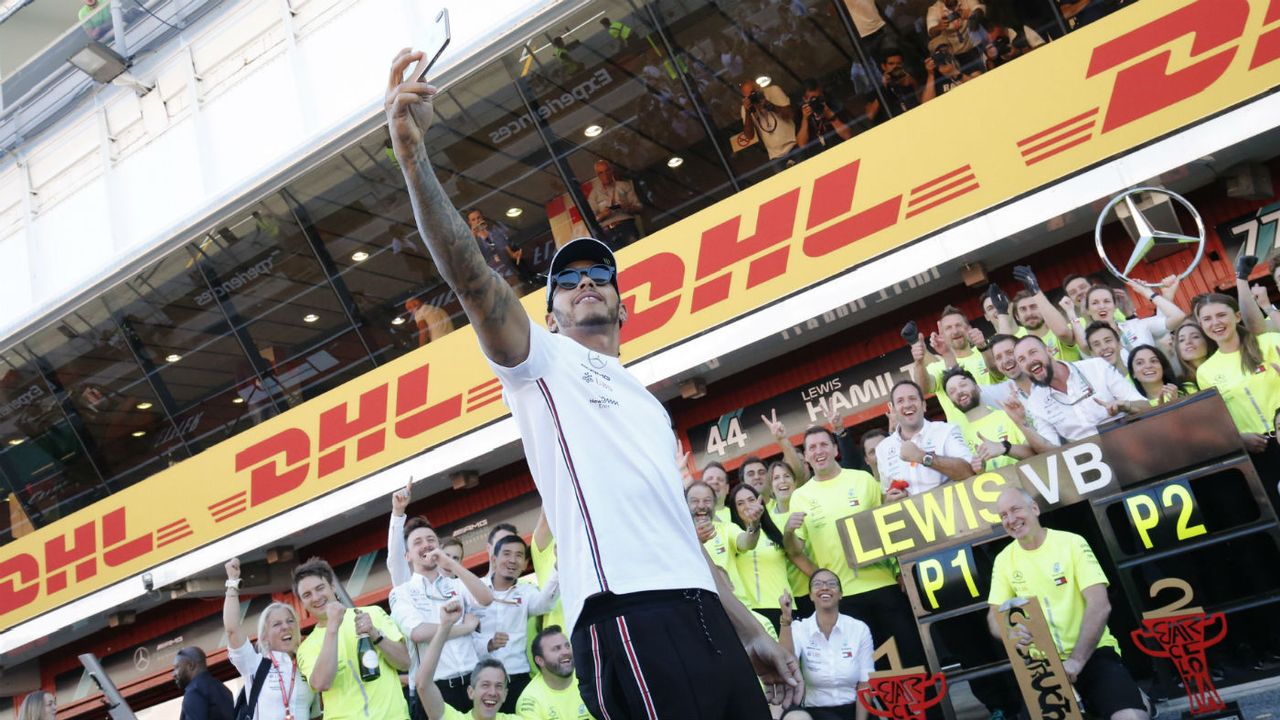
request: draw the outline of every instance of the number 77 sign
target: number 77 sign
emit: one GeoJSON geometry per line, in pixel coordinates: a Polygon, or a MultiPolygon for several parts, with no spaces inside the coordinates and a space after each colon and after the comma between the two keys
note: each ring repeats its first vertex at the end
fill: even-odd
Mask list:
{"type": "Polygon", "coordinates": [[[1280,224],[1280,203],[1273,203],[1260,208],[1253,214],[1234,218],[1218,225],[1216,229],[1229,254],[1238,242],[1234,256],[1252,255],[1264,260],[1276,249],[1276,236],[1277,228],[1280,224]]]}

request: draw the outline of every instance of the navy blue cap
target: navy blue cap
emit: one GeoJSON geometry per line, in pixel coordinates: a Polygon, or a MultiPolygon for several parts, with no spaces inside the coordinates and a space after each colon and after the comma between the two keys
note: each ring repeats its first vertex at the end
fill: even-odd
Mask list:
{"type": "MultiPolygon", "coordinates": [[[[551,279],[558,273],[574,262],[587,260],[606,265],[616,270],[617,266],[614,254],[606,244],[594,238],[588,237],[580,237],[571,240],[557,250],[551,261],[547,277],[547,287],[546,296],[548,313],[552,307],[552,298],[555,286],[551,279]]],[[[618,291],[616,273],[611,284],[618,291]]]]}

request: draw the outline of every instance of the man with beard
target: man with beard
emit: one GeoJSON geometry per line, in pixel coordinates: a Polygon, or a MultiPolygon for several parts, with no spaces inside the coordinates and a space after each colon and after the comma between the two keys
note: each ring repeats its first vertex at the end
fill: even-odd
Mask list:
{"type": "MultiPolygon", "coordinates": [[[[488,606],[492,601],[492,592],[480,579],[440,550],[438,536],[425,518],[415,517],[406,522],[404,529],[405,556],[412,571],[410,579],[392,589],[389,598],[392,618],[403,635],[410,639],[411,678],[416,682],[416,668],[426,644],[431,641],[441,624],[439,613],[441,605],[456,598],[463,603],[464,612],[479,606],[488,606]]],[[[463,621],[450,627],[451,636],[444,646],[433,678],[446,702],[463,712],[471,708],[467,690],[471,670],[478,660],[473,634],[479,625],[479,618],[467,611],[463,621]]],[[[415,703],[411,710],[411,717],[421,720],[422,708],[415,703]]]]}
{"type": "Polygon", "coordinates": [[[193,646],[180,648],[174,659],[173,679],[184,694],[181,709],[181,720],[231,720],[234,716],[233,706],[234,702],[230,691],[208,672],[206,656],[201,648],[193,646]]]}
{"type": "Polygon", "coordinates": [[[1081,358],[1080,350],[1075,344],[1074,332],[1068,319],[1045,296],[1032,269],[1028,266],[1014,266],[1013,275],[1025,288],[1016,294],[1008,305],[1012,312],[1012,320],[1017,323],[1017,328],[999,327],[1002,332],[1010,332],[1018,338],[1030,334],[1041,338],[1055,358],[1068,361],[1081,358]]]}
{"type": "Polygon", "coordinates": [[[965,418],[959,429],[975,455],[974,471],[978,472],[984,468],[989,471],[1001,466],[1010,465],[1032,456],[1034,452],[1022,430],[1005,411],[996,409],[982,403],[980,389],[969,372],[959,367],[948,370],[943,377],[943,384],[948,397],[965,418]]]}
{"type": "Polygon", "coordinates": [[[1025,406],[1037,431],[1048,440],[1057,444],[1078,440],[1096,433],[1098,425],[1118,417],[1122,414],[1139,412],[1150,407],[1146,399],[1111,365],[1098,357],[1072,362],[1051,359],[1044,341],[1033,335],[1019,339],[1015,346],[1015,356],[1020,367],[1035,386],[1025,406]]]}
{"type": "Polygon", "coordinates": [[[517,706],[519,717],[523,720],[594,720],[579,696],[577,679],[575,675],[571,644],[559,626],[550,625],[538,633],[532,641],[532,654],[539,673],[520,694],[517,706]]]}
{"type": "MultiPolygon", "coordinates": [[[[1107,591],[1108,580],[1085,538],[1066,531],[1045,529],[1039,522],[1040,509],[1032,496],[1020,487],[1006,486],[996,501],[1001,524],[1014,541],[997,555],[992,572],[988,619],[989,631],[1000,640],[1005,632],[998,614],[1000,605],[1016,597],[1038,597],[1069,680],[1084,701],[1091,716],[1111,720],[1148,720],[1144,697],[1119,657],[1117,642],[1107,629],[1110,607],[1107,591]]],[[[1016,637],[1021,645],[1029,645],[1031,637],[1024,627],[1018,626],[1016,637]]]]}
{"type": "Polygon", "coordinates": [[[710,461],[702,472],[701,480],[713,490],[714,496],[714,517],[717,521],[727,523],[731,522],[730,512],[725,504],[729,489],[729,484],[727,471],[722,464],[716,461],[710,461]]]}
{"type": "Polygon", "coordinates": [[[577,238],[557,249],[548,269],[545,327],[535,325],[509,285],[487,266],[469,230],[434,173],[426,140],[434,115],[435,88],[419,81],[425,54],[405,48],[393,60],[384,98],[389,131],[420,233],[439,273],[458,295],[519,430],[528,463],[561,558],[560,585],[584,702],[594,715],[621,717],[684,716],[696,703],[709,716],[762,720],[769,717],[765,694],[779,704],[790,704],[804,686],[795,658],[770,637],[711,564],[696,536],[676,465],[677,445],[668,411],[620,361],[621,325],[628,319],[619,292],[615,254],[599,239],[577,238]]]}
{"type": "MultiPolygon", "coordinates": [[[[988,350],[981,330],[972,327],[963,312],[956,307],[948,305],[943,309],[938,322],[938,330],[929,336],[927,349],[925,339],[918,331],[913,320],[902,331],[904,338],[913,337],[916,342],[910,342],[913,360],[910,372],[911,380],[927,393],[935,393],[941,398],[945,396],[941,383],[942,375],[948,367],[959,366],[967,370],[984,385],[992,384],[994,379],[983,356],[988,350]],[[928,348],[939,358],[925,366],[929,358],[928,348]]],[[[948,402],[943,402],[942,406],[948,420],[956,423],[963,418],[948,402]]]]}
{"type": "Polygon", "coordinates": [[[784,545],[788,555],[798,567],[827,568],[839,578],[844,594],[839,602],[839,613],[857,618],[870,626],[877,647],[892,637],[896,639],[903,664],[908,667],[923,664],[924,654],[908,600],[897,584],[897,564],[890,559],[853,569],[848,564],[839,531],[840,520],[854,513],[869,511],[883,504],[880,484],[868,472],[842,468],[836,461],[836,442],[829,430],[811,426],[803,437],[804,458],[814,470],[814,478],[791,493],[790,514],[784,533],[784,545]]]}
{"type": "Polygon", "coordinates": [[[527,567],[528,548],[522,538],[514,534],[508,534],[495,541],[492,553],[492,573],[481,581],[492,590],[493,602],[487,607],[477,609],[475,613],[480,622],[479,640],[487,655],[501,662],[508,675],[507,697],[501,708],[503,712],[515,712],[516,700],[530,681],[530,669],[526,653],[526,643],[530,617],[544,615],[553,608],[558,597],[558,575],[554,573],[541,589],[534,585],[516,582],[527,567]]]}
{"type": "Polygon", "coordinates": [[[885,495],[886,500],[892,501],[931,490],[949,480],[963,480],[974,474],[974,457],[959,428],[951,423],[926,420],[924,394],[918,384],[904,379],[893,386],[890,395],[890,402],[899,420],[898,428],[876,447],[877,465],[882,482],[890,488],[885,495]]]}

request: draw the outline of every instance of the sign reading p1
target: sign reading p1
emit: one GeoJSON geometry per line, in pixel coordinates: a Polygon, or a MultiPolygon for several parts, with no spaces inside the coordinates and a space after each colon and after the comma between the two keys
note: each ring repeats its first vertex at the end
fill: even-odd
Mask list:
{"type": "Polygon", "coordinates": [[[912,569],[916,586],[919,592],[923,610],[928,614],[966,606],[986,597],[989,589],[986,578],[977,573],[972,547],[966,546],[949,548],[941,552],[918,559],[912,569]]]}
{"type": "Polygon", "coordinates": [[[1132,526],[1133,534],[1144,549],[1151,550],[1160,547],[1168,547],[1207,533],[1189,483],[1185,480],[1176,480],[1168,483],[1144,489],[1125,498],[1123,504],[1132,526]]]}

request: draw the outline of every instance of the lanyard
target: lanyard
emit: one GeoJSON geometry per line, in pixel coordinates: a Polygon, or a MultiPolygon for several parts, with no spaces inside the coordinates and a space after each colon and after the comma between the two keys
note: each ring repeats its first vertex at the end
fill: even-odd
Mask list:
{"type": "Polygon", "coordinates": [[[274,655],[274,651],[269,650],[271,662],[276,671],[284,706],[284,720],[294,720],[291,710],[290,703],[292,694],[296,683],[297,675],[297,665],[295,661],[292,665],[292,673],[290,683],[287,691],[286,691],[283,678],[283,674],[277,661],[274,655]]]}

